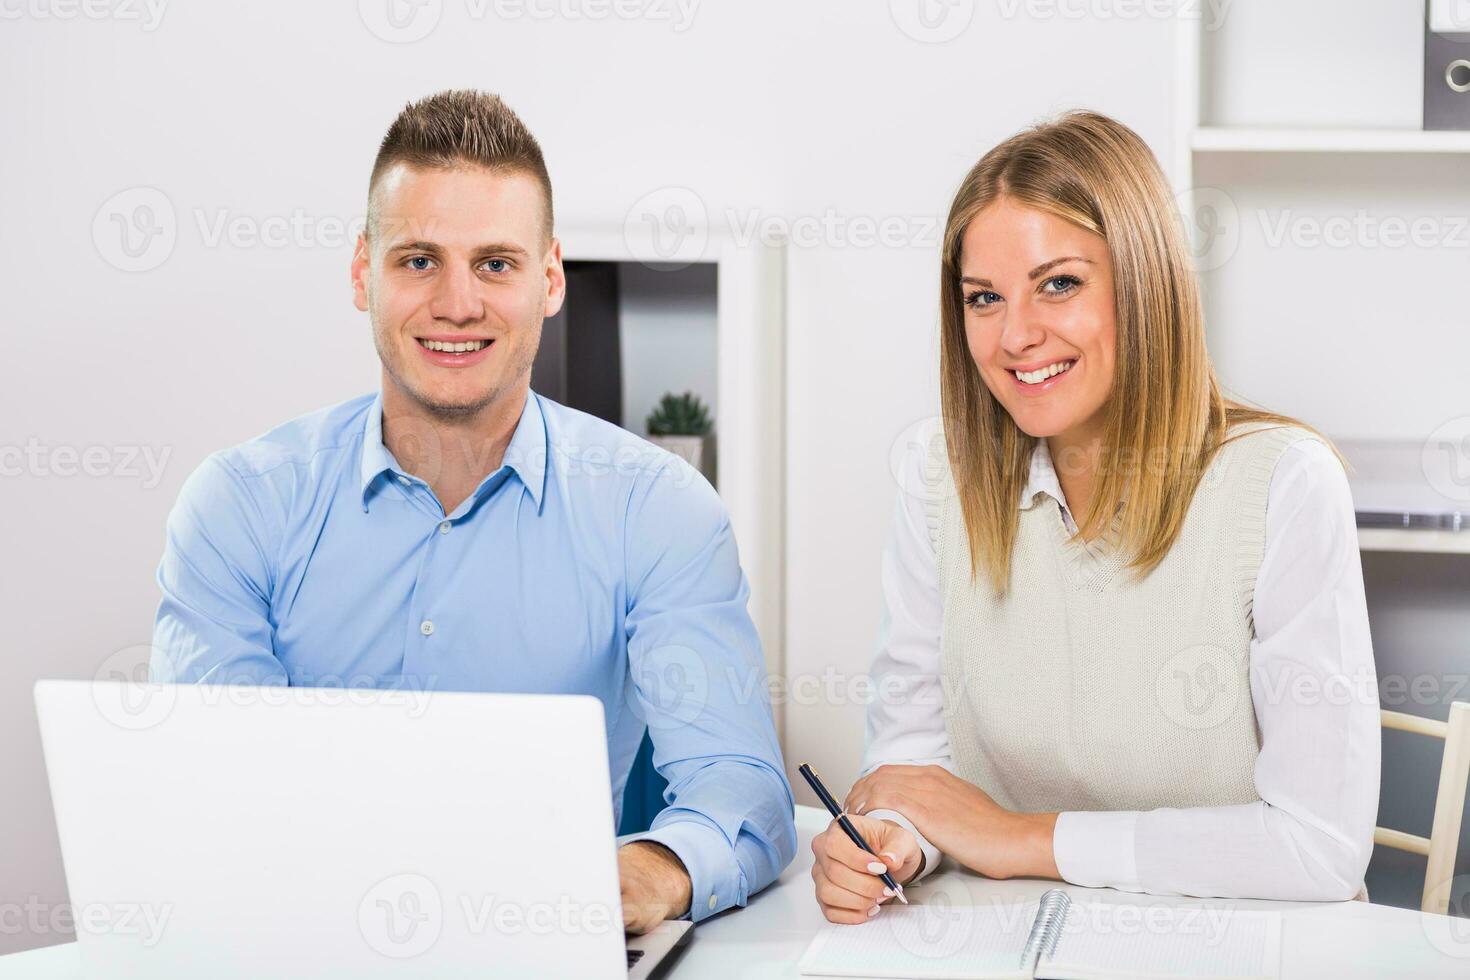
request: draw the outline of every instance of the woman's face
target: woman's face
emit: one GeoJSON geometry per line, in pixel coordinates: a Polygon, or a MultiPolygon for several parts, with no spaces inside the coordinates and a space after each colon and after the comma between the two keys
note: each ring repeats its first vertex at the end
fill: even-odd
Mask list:
{"type": "Polygon", "coordinates": [[[986,385],[1023,431],[1034,437],[1061,437],[1062,445],[1079,446],[1102,433],[1103,408],[1111,391],[1115,350],[1114,290],[1110,257],[1105,240],[1060,217],[1001,196],[971,221],[962,238],[961,284],[967,345],[986,385]]]}

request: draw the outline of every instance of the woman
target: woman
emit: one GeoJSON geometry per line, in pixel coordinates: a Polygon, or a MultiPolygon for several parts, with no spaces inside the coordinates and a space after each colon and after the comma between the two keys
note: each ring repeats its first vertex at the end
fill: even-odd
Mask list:
{"type": "Polygon", "coordinates": [[[1376,817],[1379,771],[1378,707],[1353,509],[1341,459],[1323,436],[1291,419],[1224,400],[1208,359],[1197,285],[1166,181],[1144,142],[1117,121],[1082,111],[1017,135],[986,154],[964,179],[946,221],[941,276],[941,389],[945,426],[928,458],[916,457],[900,500],[882,571],[886,608],[873,674],[866,767],[845,805],[884,862],[875,862],[831,826],[814,840],[816,895],[829,921],[864,922],[891,898],[876,873],[889,869],[902,885],[933,869],[942,853],[991,878],[1024,875],[1159,894],[1337,901],[1360,895],[1376,817]]]}

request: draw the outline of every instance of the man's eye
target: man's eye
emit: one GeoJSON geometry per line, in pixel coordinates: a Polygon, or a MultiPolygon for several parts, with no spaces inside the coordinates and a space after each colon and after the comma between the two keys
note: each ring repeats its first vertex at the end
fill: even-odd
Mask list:
{"type": "Polygon", "coordinates": [[[414,256],[408,259],[406,265],[415,271],[426,271],[431,265],[431,260],[426,256],[414,256]]]}
{"type": "Polygon", "coordinates": [[[486,268],[493,273],[501,273],[509,270],[509,264],[505,259],[489,259],[485,264],[486,268]]]}

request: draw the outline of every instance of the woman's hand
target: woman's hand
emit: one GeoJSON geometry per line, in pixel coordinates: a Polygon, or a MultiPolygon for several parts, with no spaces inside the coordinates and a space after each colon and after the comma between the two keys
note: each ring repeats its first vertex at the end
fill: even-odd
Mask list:
{"type": "Polygon", "coordinates": [[[816,897],[827,919],[835,923],[853,924],[866,921],[877,913],[880,905],[894,897],[879,876],[886,869],[900,886],[913,877],[921,867],[922,855],[914,835],[896,823],[851,815],[847,818],[880,857],[876,859],[851,841],[835,820],[812,840],[812,848],[815,859],[812,869],[816,897]]]}
{"type": "Polygon", "coordinates": [[[882,766],[853,785],[844,804],[849,813],[865,813],[887,808],[903,814],[930,843],[967,867],[993,878],[1032,876],[1060,879],[1051,848],[1057,814],[1028,814],[1009,811],[996,804],[986,793],[940,766],[889,766],[882,766]]]}

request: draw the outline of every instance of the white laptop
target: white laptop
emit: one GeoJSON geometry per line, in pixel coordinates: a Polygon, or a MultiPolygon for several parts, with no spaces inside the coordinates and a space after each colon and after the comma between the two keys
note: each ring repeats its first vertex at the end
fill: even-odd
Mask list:
{"type": "Polygon", "coordinates": [[[585,977],[618,980],[661,973],[688,935],[689,922],[667,923],[648,936],[624,940],[602,706],[592,697],[40,681],[34,693],[82,961],[87,978],[585,977]]]}

